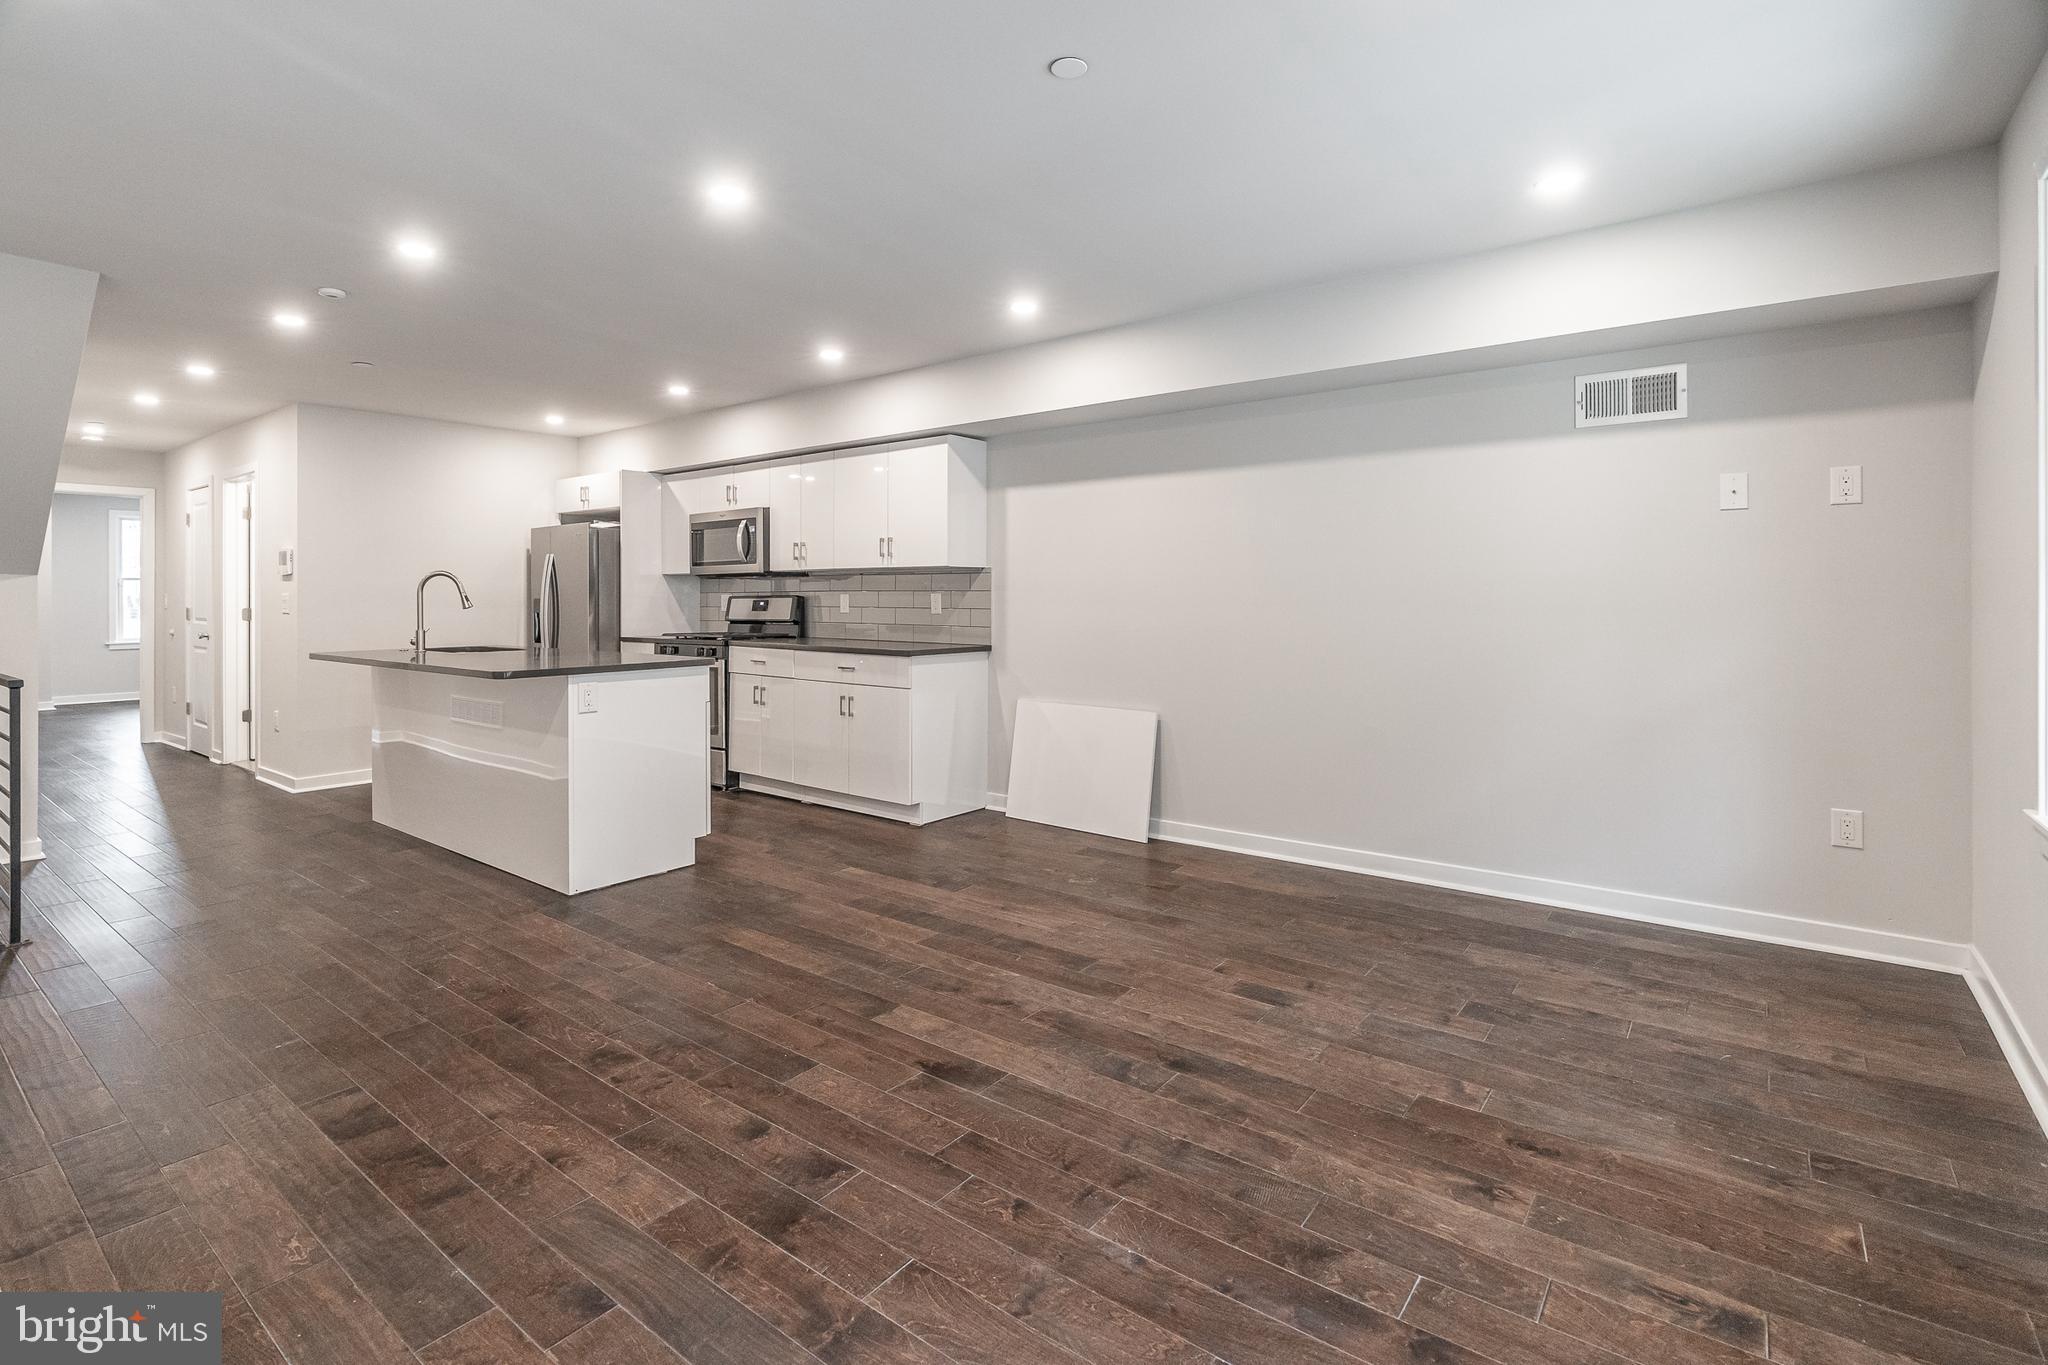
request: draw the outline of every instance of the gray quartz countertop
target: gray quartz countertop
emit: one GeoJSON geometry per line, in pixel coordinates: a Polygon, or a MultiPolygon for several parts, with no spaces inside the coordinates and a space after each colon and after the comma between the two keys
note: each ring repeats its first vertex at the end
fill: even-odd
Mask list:
{"type": "Polygon", "coordinates": [[[430,651],[424,658],[407,648],[379,650],[311,653],[310,659],[369,667],[444,674],[481,679],[506,680],[683,668],[708,668],[712,661],[704,658],[627,654],[615,651],[547,650],[430,651]]]}
{"type": "Polygon", "coordinates": [[[899,657],[992,652],[989,644],[895,641],[835,638],[806,638],[802,639],[733,639],[731,649],[754,648],[796,649],[815,652],[864,654],[899,657]]]}

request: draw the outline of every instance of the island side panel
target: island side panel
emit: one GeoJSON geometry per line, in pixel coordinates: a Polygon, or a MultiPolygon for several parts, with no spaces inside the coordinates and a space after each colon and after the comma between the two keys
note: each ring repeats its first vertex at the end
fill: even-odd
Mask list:
{"type": "Polygon", "coordinates": [[[569,748],[570,796],[570,881],[575,891],[589,890],[694,864],[696,839],[710,833],[709,671],[699,670],[615,674],[570,680],[569,748]]]}
{"type": "Polygon", "coordinates": [[[372,673],[372,816],[381,824],[566,894],[574,890],[570,875],[571,784],[569,762],[570,678],[494,680],[379,668],[372,673]]]}

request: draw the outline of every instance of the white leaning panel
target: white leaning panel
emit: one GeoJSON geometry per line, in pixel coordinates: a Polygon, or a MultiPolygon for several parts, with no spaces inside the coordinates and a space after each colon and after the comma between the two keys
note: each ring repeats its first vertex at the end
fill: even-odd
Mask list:
{"type": "Polygon", "coordinates": [[[1035,700],[1020,700],[1017,705],[1006,812],[1010,817],[1140,842],[1147,841],[1158,730],[1157,712],[1035,700]]]}

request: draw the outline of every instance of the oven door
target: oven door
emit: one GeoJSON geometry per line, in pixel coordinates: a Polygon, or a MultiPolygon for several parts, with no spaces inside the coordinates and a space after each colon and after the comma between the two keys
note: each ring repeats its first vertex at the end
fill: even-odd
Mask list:
{"type": "Polygon", "coordinates": [[[748,508],[716,513],[697,514],[691,517],[691,564],[693,572],[702,575],[764,575],[767,569],[768,539],[767,508],[748,508]]]}

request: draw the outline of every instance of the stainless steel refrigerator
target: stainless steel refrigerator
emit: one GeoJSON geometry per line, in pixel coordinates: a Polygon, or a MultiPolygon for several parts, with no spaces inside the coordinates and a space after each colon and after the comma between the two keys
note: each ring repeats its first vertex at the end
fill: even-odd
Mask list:
{"type": "Polygon", "coordinates": [[[620,576],[620,529],[617,524],[588,522],[535,528],[531,533],[528,555],[528,642],[531,647],[595,653],[617,651],[620,647],[621,615],[620,576]]]}

